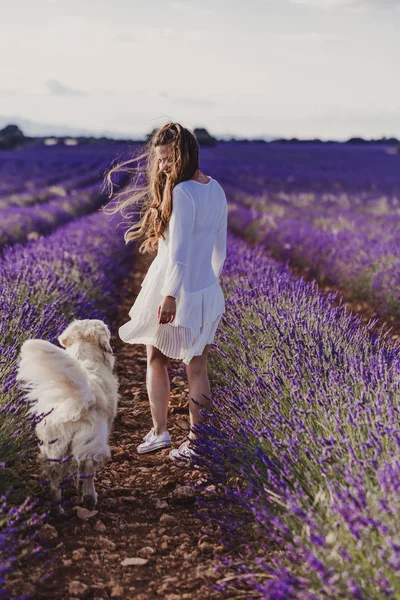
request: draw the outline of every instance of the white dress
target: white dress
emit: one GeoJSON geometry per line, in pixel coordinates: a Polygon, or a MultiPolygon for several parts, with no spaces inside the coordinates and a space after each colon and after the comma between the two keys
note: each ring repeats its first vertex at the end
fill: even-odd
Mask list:
{"type": "Polygon", "coordinates": [[[141,289],[129,313],[130,320],[119,328],[119,338],[128,343],[153,345],[170,358],[183,360],[187,365],[193,356],[202,354],[205,345],[212,343],[221,317],[225,310],[225,300],[219,279],[226,256],[227,224],[227,203],[224,189],[215,179],[211,178],[205,185],[193,180],[182,181],[173,188],[171,217],[164,232],[165,240],[159,237],[157,254],[150,266],[141,285],[141,289]],[[165,296],[176,297],[176,316],[172,323],[159,323],[157,311],[165,296]]]}

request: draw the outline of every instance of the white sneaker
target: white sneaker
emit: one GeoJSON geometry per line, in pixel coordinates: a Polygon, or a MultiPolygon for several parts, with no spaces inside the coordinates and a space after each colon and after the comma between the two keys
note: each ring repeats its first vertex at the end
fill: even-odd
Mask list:
{"type": "Polygon", "coordinates": [[[154,428],[152,428],[143,438],[144,441],[146,441],[150,439],[150,437],[152,437],[154,433],[154,428]]]}
{"type": "Polygon", "coordinates": [[[171,440],[169,432],[167,431],[159,435],[155,435],[154,428],[152,428],[144,437],[144,442],[140,444],[137,448],[137,452],[140,454],[145,453],[164,448],[171,446],[171,440]]]}
{"type": "Polygon", "coordinates": [[[172,461],[177,462],[191,461],[197,454],[189,444],[189,440],[185,440],[177,449],[174,449],[169,452],[169,456],[172,461]]]}

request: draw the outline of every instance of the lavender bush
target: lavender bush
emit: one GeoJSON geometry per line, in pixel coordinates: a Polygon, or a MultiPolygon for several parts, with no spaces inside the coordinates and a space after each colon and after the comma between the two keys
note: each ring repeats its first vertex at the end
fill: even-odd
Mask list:
{"type": "Polygon", "coordinates": [[[399,506],[399,451],[400,349],[389,342],[385,335],[367,331],[359,317],[350,316],[345,306],[333,307],[331,302],[335,295],[320,296],[315,285],[293,277],[287,269],[266,258],[261,245],[252,248],[230,235],[222,282],[228,300],[211,363],[214,386],[212,409],[197,441],[198,462],[209,471],[209,483],[223,489],[228,501],[223,511],[211,502],[206,503],[209,519],[216,520],[232,543],[242,542],[246,524],[250,523],[258,533],[258,543],[247,544],[242,560],[228,566],[255,591],[253,597],[310,599],[331,598],[366,599],[398,598],[400,593],[400,542],[397,521],[399,506]]]}
{"type": "MultiPolygon", "coordinates": [[[[109,321],[114,315],[121,298],[120,284],[130,265],[131,248],[125,245],[122,233],[116,229],[118,222],[116,216],[112,220],[103,213],[94,213],[61,227],[51,235],[38,241],[31,241],[24,247],[18,244],[7,249],[0,263],[0,285],[2,292],[0,304],[1,362],[0,419],[0,438],[1,486],[4,490],[18,474],[22,467],[31,461],[36,448],[33,429],[36,420],[32,417],[27,418],[24,397],[15,380],[17,364],[16,360],[23,341],[29,338],[42,338],[58,345],[57,337],[73,318],[101,318],[111,327],[109,321]]],[[[13,561],[24,556],[26,548],[30,548],[31,555],[37,551],[31,544],[33,538],[24,535],[28,521],[30,526],[41,522],[41,518],[34,514],[22,519],[22,515],[32,510],[33,505],[25,502],[19,506],[11,506],[8,510],[4,498],[0,520],[0,550],[0,598],[4,575],[12,569],[13,561]]]]}
{"type": "MultiPolygon", "coordinates": [[[[11,596],[9,585],[7,585],[7,576],[13,572],[14,567],[21,563],[21,560],[26,559],[32,560],[33,557],[44,557],[43,549],[37,540],[38,534],[38,527],[42,525],[47,514],[45,513],[38,514],[33,511],[38,502],[29,497],[18,507],[7,505],[7,495],[0,496],[0,525],[1,529],[0,538],[0,600],[10,600],[11,596]]],[[[22,597],[20,595],[18,600],[23,600],[32,596],[29,594],[22,597]]]]}

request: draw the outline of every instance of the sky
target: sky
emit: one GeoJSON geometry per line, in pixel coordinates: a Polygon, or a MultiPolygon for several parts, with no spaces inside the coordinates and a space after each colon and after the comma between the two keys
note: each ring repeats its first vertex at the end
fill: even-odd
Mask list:
{"type": "Polygon", "coordinates": [[[73,130],[131,138],[145,135],[170,119],[190,129],[204,127],[214,136],[312,138],[341,140],[354,136],[369,138],[392,136],[400,138],[400,0],[211,0],[12,0],[1,0],[0,41],[0,126],[23,119],[30,131],[22,129],[27,135],[59,133],[73,130]]]}

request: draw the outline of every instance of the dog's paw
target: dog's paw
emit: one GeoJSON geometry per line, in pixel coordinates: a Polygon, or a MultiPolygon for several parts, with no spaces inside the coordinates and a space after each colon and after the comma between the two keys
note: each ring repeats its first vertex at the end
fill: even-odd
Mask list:
{"type": "Polygon", "coordinates": [[[97,493],[95,496],[89,495],[84,495],[82,498],[82,502],[85,508],[89,510],[94,510],[97,504],[97,493]]]}

